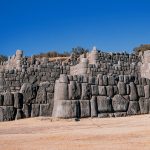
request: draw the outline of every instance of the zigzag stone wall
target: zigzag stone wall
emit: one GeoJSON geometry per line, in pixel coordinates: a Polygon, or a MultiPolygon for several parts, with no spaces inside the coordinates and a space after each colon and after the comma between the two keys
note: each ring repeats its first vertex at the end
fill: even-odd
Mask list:
{"type": "Polygon", "coordinates": [[[45,59],[41,60],[37,60],[32,57],[28,59],[19,54],[19,58],[15,56],[3,65],[0,69],[0,121],[6,121],[24,118],[42,116],[48,116],[64,118],[102,117],[114,117],[147,113],[149,113],[149,104],[150,88],[149,90],[150,83],[149,79],[141,78],[140,67],[139,63],[141,58],[135,55],[123,54],[116,54],[100,52],[99,53],[94,51],[93,55],[90,56],[90,60],[89,62],[87,58],[83,58],[84,61],[80,60],[80,61],[70,58],[70,60],[63,62],[59,61],[51,62],[45,59]],[[15,63],[9,66],[10,61],[15,63]],[[97,57],[93,60],[92,56],[97,57]],[[94,61],[94,65],[90,63],[94,61]],[[15,62],[16,58],[18,63],[15,62]],[[16,68],[15,64],[17,64],[16,68]]]}

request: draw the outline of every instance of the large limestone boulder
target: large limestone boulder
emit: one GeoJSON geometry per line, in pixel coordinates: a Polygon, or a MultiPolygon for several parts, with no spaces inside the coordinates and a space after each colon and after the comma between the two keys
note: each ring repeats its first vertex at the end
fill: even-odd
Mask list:
{"type": "Polygon", "coordinates": [[[56,80],[55,85],[54,96],[54,100],[68,100],[69,96],[68,98],[69,95],[68,88],[68,83],[64,82],[61,82],[60,84],[59,80],[56,80]]]}
{"type": "Polygon", "coordinates": [[[150,100],[148,99],[144,99],[146,98],[142,97],[139,99],[139,103],[141,114],[148,114],[149,112],[149,108],[150,100]]]}
{"type": "Polygon", "coordinates": [[[54,106],[52,115],[53,117],[64,118],[74,118],[79,117],[79,110],[80,112],[79,105],[79,101],[77,100],[57,100],[55,101],[54,102],[54,106]]]}
{"type": "Polygon", "coordinates": [[[112,104],[110,103],[112,103],[110,98],[105,96],[98,96],[97,98],[98,112],[99,113],[112,112],[112,104]]]}
{"type": "Polygon", "coordinates": [[[115,112],[126,112],[128,108],[129,102],[129,98],[127,99],[122,96],[118,94],[114,96],[112,100],[112,105],[115,112]]]}
{"type": "Polygon", "coordinates": [[[8,92],[7,92],[5,93],[4,94],[4,101],[3,105],[6,106],[14,106],[14,97],[12,93],[8,92]]]}
{"type": "Polygon", "coordinates": [[[92,96],[91,101],[90,99],[91,107],[91,117],[97,117],[98,116],[98,112],[97,101],[96,96],[92,96]]]}
{"type": "Polygon", "coordinates": [[[127,113],[129,115],[135,115],[140,114],[140,109],[139,102],[137,101],[130,101],[127,113]]]}
{"type": "Polygon", "coordinates": [[[0,106],[0,121],[7,121],[14,120],[15,119],[16,111],[13,106],[0,106]]]}
{"type": "Polygon", "coordinates": [[[30,83],[24,83],[21,88],[20,91],[20,93],[24,94],[23,95],[23,102],[26,104],[31,104],[32,102],[36,97],[37,91],[37,87],[30,83]]]}
{"type": "Polygon", "coordinates": [[[80,107],[81,115],[80,113],[81,118],[88,117],[92,116],[91,115],[90,102],[89,100],[80,100],[80,107]]]}

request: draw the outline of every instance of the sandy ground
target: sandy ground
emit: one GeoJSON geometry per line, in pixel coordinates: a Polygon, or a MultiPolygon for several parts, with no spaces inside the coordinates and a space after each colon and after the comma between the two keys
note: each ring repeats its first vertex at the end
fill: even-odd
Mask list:
{"type": "Polygon", "coordinates": [[[17,120],[19,121],[4,122],[0,123],[0,150],[102,150],[100,149],[107,150],[111,149],[118,150],[150,150],[150,115],[143,115],[137,116],[120,118],[90,119],[83,119],[77,122],[73,120],[61,120],[49,118],[36,118],[17,120]]]}

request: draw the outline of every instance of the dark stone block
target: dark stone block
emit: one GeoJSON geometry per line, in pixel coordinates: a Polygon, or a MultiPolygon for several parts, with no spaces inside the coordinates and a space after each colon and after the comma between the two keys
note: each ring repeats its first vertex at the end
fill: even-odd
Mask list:
{"type": "Polygon", "coordinates": [[[144,99],[146,98],[142,97],[139,99],[139,103],[141,114],[148,114],[149,112],[149,102],[150,104],[149,99],[144,99]]]}
{"type": "Polygon", "coordinates": [[[5,93],[4,94],[4,101],[3,105],[6,106],[14,106],[14,97],[12,93],[8,92],[7,92],[5,93]]]}
{"type": "Polygon", "coordinates": [[[16,109],[12,106],[0,106],[0,121],[10,121],[15,119],[16,111],[16,109]]]}
{"type": "Polygon", "coordinates": [[[40,107],[40,116],[52,116],[52,112],[50,104],[41,104],[40,107]]]}
{"type": "Polygon", "coordinates": [[[40,109],[40,105],[38,104],[32,104],[31,117],[38,117],[39,115],[40,109]]]}
{"type": "Polygon", "coordinates": [[[0,106],[3,106],[4,98],[4,96],[0,94],[0,106]]]}
{"type": "Polygon", "coordinates": [[[110,98],[105,96],[98,96],[97,99],[98,111],[99,113],[112,112],[112,103],[111,105],[112,102],[110,98]]]}
{"type": "Polygon", "coordinates": [[[129,102],[129,98],[127,98],[127,99],[120,95],[115,95],[112,100],[112,105],[115,112],[126,112],[128,108],[129,102]]]}
{"type": "Polygon", "coordinates": [[[81,118],[86,117],[90,117],[91,113],[90,106],[90,101],[88,100],[80,100],[80,104],[81,114],[81,118]]]}
{"type": "Polygon", "coordinates": [[[108,97],[113,97],[114,95],[114,91],[113,86],[106,86],[107,94],[108,97]]]}
{"type": "Polygon", "coordinates": [[[130,82],[130,100],[133,101],[138,100],[138,95],[136,87],[134,83],[132,82],[130,82]]]}
{"type": "Polygon", "coordinates": [[[127,114],[130,115],[135,115],[140,114],[140,110],[139,103],[138,101],[131,101],[130,100],[128,109],[127,114]]]}
{"type": "Polygon", "coordinates": [[[91,101],[90,99],[91,107],[91,117],[97,117],[98,116],[98,112],[97,101],[96,96],[92,96],[91,101]]]}
{"type": "Polygon", "coordinates": [[[23,95],[20,93],[16,93],[18,92],[14,93],[14,107],[18,109],[21,109],[23,106],[23,95]]]}

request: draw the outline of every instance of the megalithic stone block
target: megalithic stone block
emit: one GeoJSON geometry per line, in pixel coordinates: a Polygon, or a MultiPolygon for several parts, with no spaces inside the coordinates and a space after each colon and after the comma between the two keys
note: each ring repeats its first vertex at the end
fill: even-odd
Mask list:
{"type": "Polygon", "coordinates": [[[24,119],[25,118],[29,118],[31,115],[31,105],[25,104],[23,104],[23,110],[22,108],[23,114],[24,119]]]}
{"type": "Polygon", "coordinates": [[[105,96],[97,96],[97,101],[98,109],[98,113],[112,112],[112,102],[110,98],[105,96]]]}
{"type": "Polygon", "coordinates": [[[14,95],[14,107],[18,109],[21,109],[23,106],[23,95],[21,93],[15,92],[14,95]]]}
{"type": "Polygon", "coordinates": [[[62,83],[68,83],[68,78],[66,74],[60,74],[59,82],[62,83]]]}
{"type": "Polygon", "coordinates": [[[112,100],[112,105],[115,112],[125,112],[128,110],[129,100],[129,96],[128,98],[124,98],[124,97],[118,94],[114,96],[112,100]]]}
{"type": "Polygon", "coordinates": [[[38,115],[43,116],[51,116],[52,115],[51,111],[51,107],[50,104],[40,104],[40,114],[38,115]]]}
{"type": "Polygon", "coordinates": [[[70,100],[75,99],[76,99],[76,92],[77,88],[76,83],[75,81],[70,81],[70,84],[68,85],[69,97],[70,100]]]}
{"type": "Polygon", "coordinates": [[[79,108],[80,104],[79,106],[79,101],[77,100],[55,100],[54,102],[54,106],[52,115],[53,117],[64,118],[74,118],[79,117],[79,112],[80,114],[79,110],[80,110],[79,108]]]}
{"type": "Polygon", "coordinates": [[[149,106],[150,100],[148,99],[144,99],[146,98],[142,97],[139,99],[139,103],[141,114],[148,114],[149,112],[149,106]]]}
{"type": "Polygon", "coordinates": [[[115,85],[115,78],[112,76],[108,76],[108,85],[115,85]]]}
{"type": "Polygon", "coordinates": [[[101,87],[103,84],[103,75],[102,74],[98,74],[97,79],[98,77],[98,83],[101,87]]]}
{"type": "Polygon", "coordinates": [[[108,80],[107,75],[103,75],[103,85],[106,86],[108,85],[108,80]]]}
{"type": "Polygon", "coordinates": [[[149,85],[145,85],[144,88],[145,97],[146,99],[150,97],[150,86],[149,85]]]}
{"type": "Polygon", "coordinates": [[[4,101],[3,105],[6,106],[14,106],[14,97],[12,93],[8,92],[7,92],[5,93],[4,94],[4,101]]]}
{"type": "Polygon", "coordinates": [[[139,98],[140,97],[144,97],[145,95],[144,90],[144,86],[142,85],[137,85],[137,90],[139,98]]]}
{"type": "Polygon", "coordinates": [[[68,100],[69,97],[67,96],[69,95],[68,88],[68,84],[64,82],[65,83],[61,83],[57,80],[56,79],[55,89],[54,96],[54,100],[68,100]]]}
{"type": "Polygon", "coordinates": [[[140,114],[140,109],[139,102],[137,101],[131,101],[130,100],[128,109],[127,114],[130,115],[136,115],[140,114]]]}
{"type": "Polygon", "coordinates": [[[82,100],[86,100],[90,99],[91,93],[91,89],[89,84],[87,83],[82,83],[82,93],[81,98],[82,100]]]}
{"type": "Polygon", "coordinates": [[[106,87],[104,86],[98,86],[99,94],[101,96],[106,96],[107,92],[106,94],[106,87]]]}
{"type": "Polygon", "coordinates": [[[0,121],[10,121],[15,119],[16,111],[13,106],[0,106],[0,121]]]}
{"type": "Polygon", "coordinates": [[[23,118],[23,113],[22,109],[17,109],[17,113],[15,119],[17,120],[23,118]]]}
{"type": "Polygon", "coordinates": [[[130,82],[130,99],[131,101],[135,101],[138,100],[138,95],[136,87],[134,83],[132,82],[130,82]]]}
{"type": "Polygon", "coordinates": [[[91,85],[91,89],[92,93],[93,96],[97,96],[99,92],[98,91],[98,86],[96,85],[91,85]]]}
{"type": "Polygon", "coordinates": [[[4,96],[0,94],[0,106],[3,106],[4,98],[4,96]]]}
{"type": "Polygon", "coordinates": [[[81,116],[81,118],[88,117],[92,116],[91,115],[90,102],[89,100],[80,100],[81,116]]]}
{"type": "Polygon", "coordinates": [[[40,113],[40,105],[38,104],[32,104],[31,117],[38,117],[40,113]]]}
{"type": "Polygon", "coordinates": [[[91,101],[90,99],[91,107],[91,117],[97,117],[98,116],[98,112],[97,101],[96,96],[92,96],[91,101]]]}
{"type": "Polygon", "coordinates": [[[113,97],[114,95],[114,91],[113,86],[106,86],[107,94],[108,97],[113,97]]]}
{"type": "Polygon", "coordinates": [[[120,95],[126,95],[126,84],[123,82],[118,82],[118,85],[117,85],[119,92],[120,95]]]}

